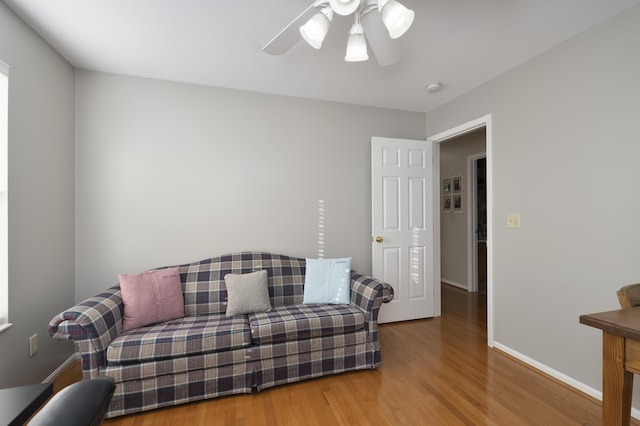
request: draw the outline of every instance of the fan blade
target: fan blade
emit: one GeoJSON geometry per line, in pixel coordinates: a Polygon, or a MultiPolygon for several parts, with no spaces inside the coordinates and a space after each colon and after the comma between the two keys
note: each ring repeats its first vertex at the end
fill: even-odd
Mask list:
{"type": "Polygon", "coordinates": [[[367,14],[361,18],[361,23],[363,27],[367,41],[373,52],[379,65],[386,66],[396,63],[402,56],[401,45],[396,40],[392,40],[379,14],[376,10],[367,14]]]}
{"type": "Polygon", "coordinates": [[[298,42],[301,38],[299,31],[299,27],[308,21],[318,10],[314,6],[315,2],[313,3],[297,17],[261,49],[268,54],[276,55],[280,55],[285,53],[298,42]]]}

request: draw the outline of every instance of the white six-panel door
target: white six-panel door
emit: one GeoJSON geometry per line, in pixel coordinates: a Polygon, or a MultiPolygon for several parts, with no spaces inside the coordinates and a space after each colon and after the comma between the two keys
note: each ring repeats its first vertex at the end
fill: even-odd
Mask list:
{"type": "Polygon", "coordinates": [[[434,313],[434,291],[433,212],[432,151],[431,142],[373,137],[372,142],[372,275],[389,283],[394,287],[395,296],[393,301],[383,305],[380,311],[379,322],[392,322],[431,317],[434,313]]]}

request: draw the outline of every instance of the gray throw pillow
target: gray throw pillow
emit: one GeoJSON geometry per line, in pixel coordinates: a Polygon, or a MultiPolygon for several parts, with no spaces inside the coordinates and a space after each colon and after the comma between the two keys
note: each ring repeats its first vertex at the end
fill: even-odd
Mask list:
{"type": "Polygon", "coordinates": [[[227,303],[226,316],[231,317],[235,315],[270,311],[271,307],[267,283],[267,270],[263,270],[245,274],[228,274],[224,276],[227,293],[227,303]]]}

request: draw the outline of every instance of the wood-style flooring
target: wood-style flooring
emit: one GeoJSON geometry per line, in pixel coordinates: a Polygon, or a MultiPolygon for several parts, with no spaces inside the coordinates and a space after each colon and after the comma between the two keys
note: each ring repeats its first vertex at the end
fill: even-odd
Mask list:
{"type": "Polygon", "coordinates": [[[442,292],[442,316],[437,318],[381,325],[382,367],[376,370],[354,372],[273,388],[257,393],[215,399],[106,420],[106,426],[171,425],[449,425],[601,425],[600,403],[514,360],[502,353],[486,346],[486,304],[482,296],[444,285],[442,292]]]}

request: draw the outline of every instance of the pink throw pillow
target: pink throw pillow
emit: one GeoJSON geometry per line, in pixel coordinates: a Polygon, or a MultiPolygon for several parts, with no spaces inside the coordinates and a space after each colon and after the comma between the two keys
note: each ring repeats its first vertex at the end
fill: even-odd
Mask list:
{"type": "Polygon", "coordinates": [[[178,268],[169,268],[133,274],[119,274],[119,279],[124,307],[123,332],[144,326],[184,317],[184,300],[178,268]]]}

